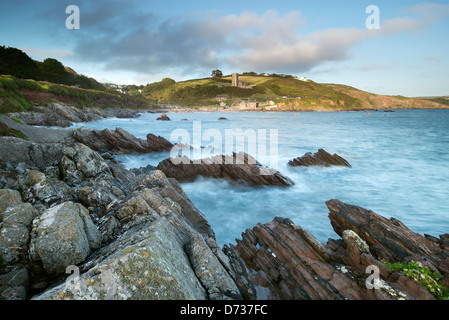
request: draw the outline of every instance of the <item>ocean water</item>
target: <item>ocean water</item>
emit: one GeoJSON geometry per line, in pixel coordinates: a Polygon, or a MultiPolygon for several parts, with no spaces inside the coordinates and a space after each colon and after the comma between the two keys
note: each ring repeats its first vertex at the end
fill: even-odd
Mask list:
{"type": "MultiPolygon", "coordinates": [[[[331,227],[325,201],[334,198],[372,210],[385,217],[399,219],[415,232],[436,236],[449,232],[449,110],[397,110],[393,112],[307,112],[295,113],[257,112],[231,113],[168,113],[172,121],[155,121],[159,114],[145,114],[135,119],[110,119],[73,125],[99,129],[121,127],[143,140],[149,132],[175,142],[179,141],[174,132],[184,132],[184,142],[188,142],[195,147],[206,146],[212,143],[226,151],[226,130],[242,129],[256,134],[257,138],[264,136],[277,142],[277,167],[274,160],[268,160],[257,154],[253,154],[262,164],[275,166],[280,172],[294,181],[296,185],[290,188],[268,187],[253,188],[236,186],[224,180],[200,178],[193,183],[182,183],[182,187],[199,210],[204,214],[216,233],[217,242],[221,245],[235,242],[247,228],[270,221],[276,216],[289,218],[295,223],[310,231],[319,240],[326,243],[328,238],[338,238],[331,227]],[[337,153],[351,164],[353,168],[289,167],[286,162],[308,152],[316,152],[320,147],[331,153],[337,153]],[[207,138],[207,133],[215,133],[215,139],[207,138]],[[200,132],[201,142],[193,132],[200,132]],[[218,117],[227,117],[227,121],[219,121],[218,117]]],[[[154,154],[122,156],[118,158],[127,168],[155,165],[169,156],[168,152],[154,154]]],[[[242,145],[229,139],[233,151],[248,151],[249,141],[242,145]]],[[[257,143],[257,148],[263,145],[274,154],[276,150],[269,140],[265,143],[257,143]]],[[[209,155],[203,150],[203,157],[209,155]]]]}

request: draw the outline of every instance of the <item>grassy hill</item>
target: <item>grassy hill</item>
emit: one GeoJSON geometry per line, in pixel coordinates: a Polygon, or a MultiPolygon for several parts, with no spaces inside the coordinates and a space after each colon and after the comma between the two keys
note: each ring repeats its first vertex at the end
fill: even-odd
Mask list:
{"type": "Polygon", "coordinates": [[[250,89],[235,87],[231,86],[231,76],[226,76],[219,78],[205,78],[177,82],[168,78],[145,86],[142,91],[143,97],[157,101],[162,104],[181,105],[185,107],[212,106],[218,103],[215,97],[219,95],[227,95],[231,97],[224,102],[231,104],[243,99],[256,99],[261,102],[273,100],[280,110],[352,110],[398,108],[440,108],[447,107],[438,101],[392,96],[377,95],[362,91],[348,86],[335,84],[322,84],[311,81],[302,81],[290,76],[284,76],[272,75],[268,76],[258,75],[240,75],[239,80],[247,83],[250,89]]]}
{"type": "Polygon", "coordinates": [[[444,96],[440,97],[421,97],[420,99],[426,100],[434,102],[445,105],[449,107],[449,96],[444,96]]]}
{"type": "Polygon", "coordinates": [[[0,113],[31,111],[36,106],[44,106],[48,103],[57,101],[81,108],[88,107],[99,107],[104,108],[113,107],[134,108],[138,109],[155,108],[156,104],[175,105],[194,108],[208,106],[217,106],[218,102],[215,98],[219,95],[228,95],[229,99],[224,101],[229,105],[250,99],[256,99],[261,104],[272,100],[277,106],[269,110],[289,111],[329,111],[361,110],[368,109],[421,108],[449,108],[449,102],[448,97],[410,98],[398,96],[387,96],[371,94],[346,85],[332,84],[322,84],[311,81],[302,81],[290,76],[283,76],[241,75],[239,80],[247,83],[250,89],[231,86],[231,75],[219,78],[204,78],[177,82],[168,78],[146,85],[140,90],[127,91],[131,94],[122,93],[110,89],[104,90],[86,89],[43,81],[21,79],[8,75],[0,75],[0,113]]]}
{"type": "Polygon", "coordinates": [[[104,91],[92,89],[84,89],[73,86],[64,85],[41,81],[21,79],[8,75],[0,75],[0,113],[29,111],[33,110],[34,106],[45,106],[47,103],[56,101],[72,105],[80,108],[89,107],[102,107],[100,108],[115,107],[143,109],[154,107],[153,101],[131,96],[113,91],[104,91]]]}
{"type": "Polygon", "coordinates": [[[218,104],[214,97],[221,95],[230,95],[229,103],[237,99],[256,99],[260,101],[276,99],[285,105],[292,105],[290,100],[294,100],[304,107],[313,107],[319,100],[322,105],[331,108],[337,106],[343,108],[362,108],[361,102],[347,94],[326,86],[310,81],[305,82],[296,79],[290,76],[252,76],[240,76],[239,80],[245,82],[254,88],[249,89],[231,86],[231,77],[197,79],[185,81],[177,82],[166,80],[159,83],[146,86],[143,90],[143,96],[152,99],[157,100],[161,103],[185,105],[190,106],[201,106],[218,104]]]}

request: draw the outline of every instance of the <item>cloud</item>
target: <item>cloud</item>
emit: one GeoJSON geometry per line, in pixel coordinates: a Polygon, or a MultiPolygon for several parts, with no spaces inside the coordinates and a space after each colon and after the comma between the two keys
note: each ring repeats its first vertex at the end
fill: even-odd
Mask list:
{"type": "Polygon", "coordinates": [[[426,4],[409,8],[406,13],[412,15],[383,21],[380,30],[373,30],[350,28],[338,28],[321,30],[308,34],[301,34],[305,21],[298,10],[282,15],[271,9],[261,14],[250,12],[221,16],[212,11],[204,13],[193,18],[185,17],[162,18],[151,12],[136,10],[134,6],[117,1],[110,1],[105,8],[100,0],[82,11],[81,29],[73,51],[80,60],[97,63],[103,66],[104,70],[125,70],[145,74],[171,73],[176,74],[203,74],[215,68],[243,71],[304,73],[326,62],[336,62],[348,59],[352,56],[352,49],[358,44],[371,39],[406,32],[410,33],[423,31],[431,24],[449,15],[449,5],[426,4]]]}
{"type": "Polygon", "coordinates": [[[21,47],[17,48],[23,51],[36,60],[42,61],[43,60],[47,58],[53,58],[58,59],[70,56],[72,56],[75,54],[73,51],[61,50],[51,50],[35,48],[23,47],[21,47]]]}

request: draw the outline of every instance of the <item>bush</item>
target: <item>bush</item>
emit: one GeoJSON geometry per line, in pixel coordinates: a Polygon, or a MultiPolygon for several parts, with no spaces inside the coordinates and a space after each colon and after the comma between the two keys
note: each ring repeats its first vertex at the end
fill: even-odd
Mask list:
{"type": "Polygon", "coordinates": [[[420,262],[412,261],[405,263],[390,263],[383,260],[381,261],[391,269],[395,271],[401,271],[405,274],[410,278],[420,283],[439,300],[449,300],[449,289],[445,285],[441,283],[442,275],[436,272],[432,272],[427,266],[423,266],[420,262]]]}

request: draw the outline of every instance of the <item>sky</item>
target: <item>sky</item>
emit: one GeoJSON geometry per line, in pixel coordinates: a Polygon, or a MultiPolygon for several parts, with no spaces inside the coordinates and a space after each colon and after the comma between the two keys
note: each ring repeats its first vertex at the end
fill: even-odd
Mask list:
{"type": "Polygon", "coordinates": [[[36,60],[42,61],[46,58],[54,58],[78,72],[103,82],[144,85],[168,77],[178,81],[211,76],[212,70],[219,69],[226,75],[235,72],[281,73],[304,77],[320,83],[336,83],[349,85],[372,93],[413,97],[449,95],[449,1],[359,0],[320,0],[310,1],[294,0],[239,0],[206,1],[98,0],[93,1],[81,0],[0,0],[0,45],[19,48],[36,60]],[[66,20],[72,21],[71,12],[65,13],[69,4],[79,7],[79,29],[67,29],[66,20]],[[373,5],[378,8],[379,27],[371,28],[375,12],[366,9],[373,5]]]}

